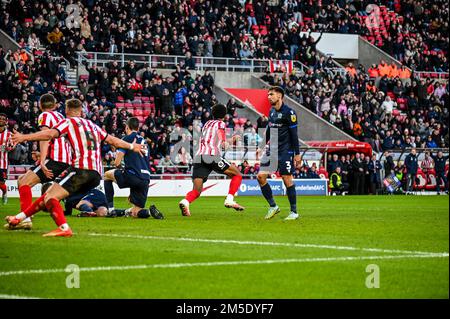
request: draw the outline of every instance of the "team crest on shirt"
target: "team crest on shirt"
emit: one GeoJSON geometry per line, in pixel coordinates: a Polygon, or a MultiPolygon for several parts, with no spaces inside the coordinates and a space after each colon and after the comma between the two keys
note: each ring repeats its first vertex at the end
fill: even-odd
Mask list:
{"type": "Polygon", "coordinates": [[[43,117],[40,117],[38,120],[38,126],[41,126],[43,122],[43,117]]]}
{"type": "Polygon", "coordinates": [[[278,119],[281,119],[283,114],[279,113],[281,114],[278,114],[278,119]]]}
{"type": "Polygon", "coordinates": [[[291,120],[292,122],[296,122],[297,118],[296,120],[296,115],[295,114],[291,114],[291,120]]]}

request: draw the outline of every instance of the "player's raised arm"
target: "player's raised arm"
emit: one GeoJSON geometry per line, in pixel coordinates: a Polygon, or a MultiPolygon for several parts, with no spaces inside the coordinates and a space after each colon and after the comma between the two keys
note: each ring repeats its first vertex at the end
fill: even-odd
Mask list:
{"type": "Polygon", "coordinates": [[[23,134],[16,131],[11,135],[11,141],[15,144],[17,144],[28,141],[49,141],[59,136],[59,131],[55,129],[50,129],[48,130],[40,131],[35,133],[27,134],[23,134]]]}
{"type": "Polygon", "coordinates": [[[134,152],[142,154],[140,155],[145,155],[145,149],[144,145],[140,144],[132,143],[131,144],[113,136],[109,135],[105,138],[105,142],[116,147],[117,148],[128,149],[133,151],[134,152]]]}

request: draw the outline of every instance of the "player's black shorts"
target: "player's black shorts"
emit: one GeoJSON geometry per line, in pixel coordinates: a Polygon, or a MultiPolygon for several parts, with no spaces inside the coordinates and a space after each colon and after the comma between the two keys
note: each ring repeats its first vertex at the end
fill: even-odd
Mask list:
{"type": "Polygon", "coordinates": [[[231,165],[228,161],[224,159],[219,156],[205,155],[196,156],[194,160],[193,171],[192,178],[194,179],[198,178],[202,178],[204,183],[207,181],[208,177],[212,171],[223,174],[231,165]]]}
{"type": "Polygon", "coordinates": [[[69,168],[64,171],[55,179],[55,183],[56,183],[63,187],[65,190],[71,194],[77,193],[86,192],[96,187],[100,184],[101,179],[101,175],[96,171],[92,170],[88,170],[75,168],[70,166],[69,168]]]}
{"type": "Polygon", "coordinates": [[[138,177],[123,170],[115,169],[114,176],[116,180],[117,184],[119,188],[130,188],[130,192],[129,201],[136,206],[141,208],[145,208],[146,203],[148,194],[149,184],[149,180],[142,179],[138,177]]]}
{"type": "Polygon", "coordinates": [[[5,169],[0,169],[0,182],[5,182],[7,179],[7,170],[5,169]]]}
{"type": "MultiPolygon", "coordinates": [[[[68,169],[70,165],[65,163],[55,161],[51,159],[47,159],[45,163],[46,167],[53,172],[53,175],[55,178],[59,176],[63,172],[67,169],[68,169]]],[[[46,177],[42,169],[41,170],[41,165],[37,165],[31,168],[31,169],[39,178],[41,183],[43,184],[49,182],[53,180],[46,177]]]]}
{"type": "Polygon", "coordinates": [[[278,158],[271,156],[267,153],[262,157],[261,162],[260,171],[264,171],[271,172],[278,171],[282,175],[292,175],[295,171],[294,163],[293,158],[293,154],[286,153],[278,154],[278,158]]]}

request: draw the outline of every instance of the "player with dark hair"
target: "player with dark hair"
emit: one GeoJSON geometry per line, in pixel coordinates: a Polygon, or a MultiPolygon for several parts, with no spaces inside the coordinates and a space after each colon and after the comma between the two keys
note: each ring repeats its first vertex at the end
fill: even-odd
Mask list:
{"type": "Polygon", "coordinates": [[[127,148],[137,153],[143,152],[143,145],[132,143],[131,144],[109,135],[102,129],[92,122],[81,117],[82,111],[82,104],[80,100],[76,99],[71,99],[66,102],[66,118],[50,129],[30,134],[23,134],[15,132],[11,137],[12,143],[20,143],[26,141],[48,141],[62,136],[66,136],[72,148],[73,153],[71,166],[57,177],[52,185],[45,193],[22,212],[14,216],[6,216],[7,223],[13,226],[19,224],[22,220],[35,214],[41,209],[41,204],[44,203],[58,227],[57,229],[43,235],[46,237],[54,237],[58,236],[69,237],[73,234],[66,220],[60,201],[71,194],[80,193],[94,188],[98,186],[100,182],[103,169],[101,155],[101,143],[105,142],[119,148],[127,148]]]}
{"type": "Polygon", "coordinates": [[[108,212],[108,205],[106,197],[104,193],[98,189],[94,188],[86,193],[80,193],[71,195],[65,199],[65,206],[64,215],[71,215],[73,209],[79,210],[81,212],[76,216],[81,217],[106,217],[108,212]]]}
{"type": "Polygon", "coordinates": [[[288,197],[291,211],[286,220],[294,220],[298,218],[296,203],[296,191],[292,175],[295,170],[295,163],[301,162],[297,129],[297,117],[295,111],[283,103],[284,91],[281,87],[276,86],[269,88],[268,95],[268,99],[272,107],[270,111],[269,119],[269,123],[266,130],[266,145],[264,154],[261,160],[261,166],[257,178],[259,184],[263,195],[270,206],[265,218],[270,219],[280,212],[280,210],[273,197],[271,188],[267,181],[268,175],[273,171],[279,172],[286,187],[288,197]]]}
{"type": "Polygon", "coordinates": [[[117,169],[106,171],[104,175],[105,185],[105,191],[110,209],[109,217],[124,216],[130,216],[140,218],[147,218],[151,215],[156,219],[163,219],[163,215],[153,204],[149,210],[145,209],[150,181],[150,160],[147,143],[143,137],[138,133],[139,127],[139,120],[133,116],[127,120],[125,128],[126,136],[122,139],[127,142],[134,142],[142,146],[144,151],[144,156],[137,154],[126,149],[118,149],[117,155],[114,163],[117,169]],[[114,204],[113,202],[114,194],[113,181],[121,188],[130,188],[129,202],[134,206],[126,210],[122,210],[114,209],[114,204]],[[122,164],[122,159],[124,163],[124,169],[120,168],[122,164]]]}
{"type": "Polygon", "coordinates": [[[202,129],[202,134],[199,143],[199,148],[194,158],[193,175],[192,173],[193,185],[193,190],[188,193],[184,199],[180,201],[179,206],[183,216],[190,216],[189,205],[199,197],[203,189],[203,184],[207,181],[208,177],[212,171],[223,174],[231,177],[231,181],[228,194],[223,205],[227,208],[232,208],[238,211],[244,210],[244,207],[234,201],[234,196],[237,192],[240,186],[242,179],[242,175],[236,167],[231,165],[228,161],[221,157],[221,147],[228,148],[228,143],[226,140],[225,128],[226,128],[224,120],[227,110],[225,106],[221,104],[217,104],[212,107],[212,113],[214,120],[210,120],[205,123],[202,129]]]}
{"type": "MultiPolygon", "coordinates": [[[[71,160],[71,151],[70,146],[65,137],[60,137],[50,141],[40,141],[40,159],[39,164],[33,167],[18,179],[18,187],[20,199],[20,208],[22,212],[32,204],[32,187],[40,183],[46,183],[53,180],[69,167],[71,160]]],[[[38,118],[38,125],[41,131],[50,129],[64,119],[64,116],[55,110],[57,107],[57,102],[55,98],[52,94],[47,93],[42,95],[39,102],[40,108],[42,112],[38,118]]],[[[31,229],[32,226],[31,219],[28,218],[15,226],[10,225],[9,230],[22,229],[31,229]]]]}
{"type": "Polygon", "coordinates": [[[2,198],[3,204],[7,204],[7,187],[5,183],[7,178],[8,166],[8,154],[13,148],[13,147],[10,141],[11,133],[8,129],[8,119],[6,114],[0,112],[0,188],[2,192],[2,198]]]}

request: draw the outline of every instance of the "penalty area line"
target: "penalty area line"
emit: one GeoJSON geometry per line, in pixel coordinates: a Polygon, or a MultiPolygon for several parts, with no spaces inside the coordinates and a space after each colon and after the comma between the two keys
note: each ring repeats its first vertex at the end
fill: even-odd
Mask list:
{"type": "Polygon", "coordinates": [[[156,236],[138,235],[116,234],[89,233],[88,236],[99,237],[125,238],[140,239],[164,240],[173,241],[198,242],[204,243],[225,244],[246,245],[271,246],[305,248],[329,249],[334,250],[364,251],[365,252],[393,253],[419,255],[418,254],[426,255],[437,254],[449,254],[445,252],[444,253],[412,251],[392,249],[370,248],[365,248],[346,246],[326,245],[314,244],[292,243],[258,241],[244,241],[220,239],[191,238],[185,237],[172,237],[156,236]]]}
{"type": "Polygon", "coordinates": [[[24,296],[16,295],[0,294],[0,299],[41,299],[43,298],[36,297],[24,296]]]}
{"type": "MultiPolygon", "coordinates": [[[[79,272],[93,272],[112,271],[135,270],[158,269],[183,268],[198,267],[227,266],[255,265],[268,264],[304,263],[325,262],[340,262],[353,261],[376,260],[388,260],[412,258],[444,258],[450,256],[447,254],[431,254],[427,255],[421,254],[415,255],[395,255],[373,256],[359,256],[339,257],[307,258],[285,259],[257,260],[224,261],[210,262],[184,263],[153,264],[135,265],[110,266],[88,267],[80,267],[79,272]]],[[[58,269],[37,269],[8,271],[0,272],[0,277],[19,275],[41,274],[58,273],[63,273],[67,271],[63,268],[58,269]]]]}

